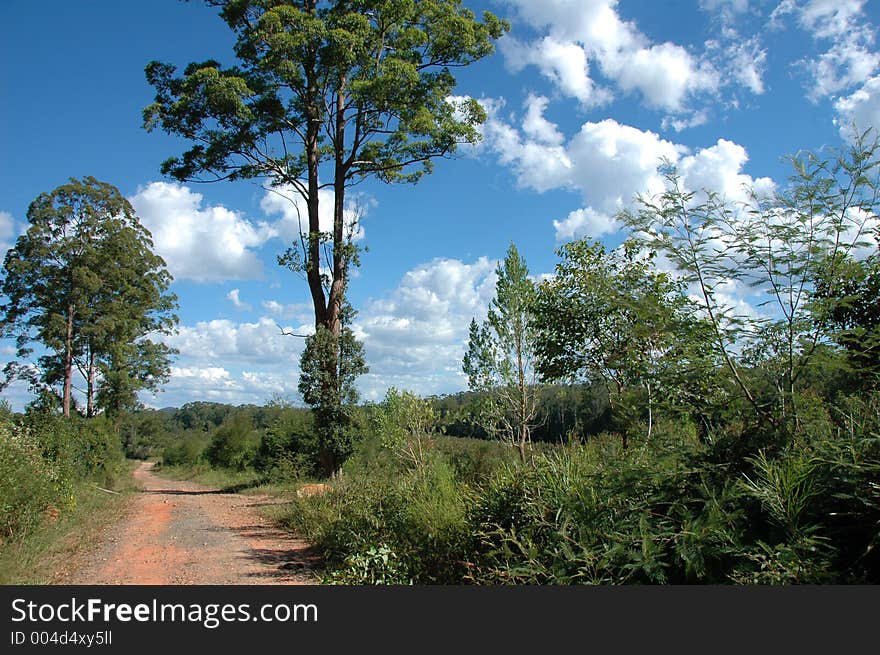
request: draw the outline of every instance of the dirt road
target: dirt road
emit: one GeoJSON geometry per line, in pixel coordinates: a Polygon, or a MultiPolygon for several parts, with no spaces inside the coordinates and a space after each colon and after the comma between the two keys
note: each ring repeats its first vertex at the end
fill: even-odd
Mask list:
{"type": "Polygon", "coordinates": [[[110,527],[82,564],[71,563],[74,570],[68,581],[73,584],[307,584],[316,582],[311,571],[312,558],[306,543],[275,527],[259,511],[259,506],[273,501],[267,496],[227,494],[189,482],[162,479],[152,472],[152,463],[143,462],[133,474],[143,489],[132,501],[126,516],[119,524],[110,527]]]}

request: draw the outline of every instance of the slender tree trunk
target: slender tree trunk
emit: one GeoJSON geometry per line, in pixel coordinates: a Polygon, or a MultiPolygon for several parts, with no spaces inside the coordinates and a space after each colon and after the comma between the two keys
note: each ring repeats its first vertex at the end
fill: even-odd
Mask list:
{"type": "Polygon", "coordinates": [[[73,330],[74,306],[70,303],[67,308],[67,321],[65,341],[64,368],[64,377],[62,407],[63,417],[70,417],[73,362],[73,330]]]}
{"type": "Polygon", "coordinates": [[[646,439],[650,441],[652,434],[653,423],[652,392],[650,383],[645,383],[645,387],[647,394],[648,423],[646,439]]]}
{"type": "Polygon", "coordinates": [[[528,438],[527,397],[526,398],[527,390],[525,380],[525,375],[522,348],[522,336],[518,335],[516,343],[517,357],[519,402],[520,454],[522,463],[525,464],[526,460],[526,445],[528,438]]]}
{"type": "Polygon", "coordinates": [[[95,393],[96,374],[95,355],[94,353],[90,348],[87,377],[87,416],[91,418],[95,415],[94,397],[95,393]]]}
{"type": "MultiPolygon", "coordinates": [[[[317,53],[313,50],[303,65],[307,76],[306,114],[307,120],[305,146],[307,161],[307,180],[308,190],[307,204],[309,231],[306,258],[306,274],[311,296],[313,301],[316,328],[322,325],[327,326],[327,307],[325,295],[321,280],[319,201],[319,132],[321,123],[319,95],[317,77],[317,53]]],[[[305,12],[316,13],[316,0],[306,0],[304,4],[305,12]]]]}
{"type": "Polygon", "coordinates": [[[334,203],[332,280],[328,308],[328,328],[338,337],[341,329],[340,318],[345,290],[348,265],[345,240],[345,217],[344,213],[346,181],[345,160],[345,109],[346,79],[343,75],[339,81],[336,100],[334,135],[334,203]]]}

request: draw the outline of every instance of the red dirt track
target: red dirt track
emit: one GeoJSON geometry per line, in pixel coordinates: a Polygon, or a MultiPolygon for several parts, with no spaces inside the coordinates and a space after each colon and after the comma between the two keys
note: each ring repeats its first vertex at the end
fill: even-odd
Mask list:
{"type": "Polygon", "coordinates": [[[125,518],[107,530],[86,561],[70,578],[71,584],[308,584],[316,582],[311,570],[314,559],[307,544],[290,533],[274,527],[259,511],[260,506],[273,501],[267,496],[223,493],[191,482],[169,480],[158,477],[152,471],[153,463],[143,462],[133,474],[143,490],[132,500],[125,518]]]}

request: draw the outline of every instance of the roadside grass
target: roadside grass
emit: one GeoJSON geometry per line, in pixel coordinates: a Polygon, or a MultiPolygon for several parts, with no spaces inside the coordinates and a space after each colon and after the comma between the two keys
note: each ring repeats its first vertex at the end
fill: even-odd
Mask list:
{"type": "Polygon", "coordinates": [[[73,509],[62,512],[54,518],[48,514],[42,524],[22,539],[7,542],[0,545],[0,584],[14,585],[62,584],[71,572],[71,562],[76,562],[81,555],[93,547],[99,534],[123,515],[127,502],[137,487],[131,473],[138,463],[134,461],[127,461],[111,490],[119,493],[112,494],[99,489],[94,481],[86,480],[77,483],[73,490],[77,501],[73,509]]]}

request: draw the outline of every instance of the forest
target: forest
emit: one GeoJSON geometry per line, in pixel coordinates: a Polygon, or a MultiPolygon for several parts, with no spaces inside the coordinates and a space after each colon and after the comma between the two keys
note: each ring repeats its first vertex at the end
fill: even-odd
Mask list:
{"type": "Polygon", "coordinates": [[[191,476],[212,471],[241,487],[269,485],[285,490],[279,524],[303,537],[320,553],[322,581],[331,584],[880,584],[880,221],[880,140],[870,129],[843,148],[792,154],[788,182],[775,189],[748,188],[745,201],[730,201],[719,189],[688,189],[673,162],[657,161],[665,189],[639,194],[617,216],[626,238],[615,247],[587,235],[560,246],[552,274],[536,275],[512,242],[497,267],[495,293],[483,316],[471,320],[461,362],[468,390],[428,398],[393,386],[379,403],[361,401],[356,380],[370,369],[346,292],[361,249],[345,205],[346,189],[364,179],[414,184],[459,145],[477,142],[486,111],[474,100],[452,102],[453,70],[488,56],[509,25],[487,12],[481,20],[452,0],[411,3],[388,0],[365,12],[343,3],[216,2],[236,39],[236,67],[209,61],[184,69],[153,61],[145,69],[156,100],[144,110],[144,128],[181,136],[190,148],[161,166],[174,179],[261,180],[302,198],[308,211],[303,237],[278,256],[278,264],[304,280],[314,311],[314,330],[302,338],[297,400],[278,394],[263,406],[192,402],[178,408],[148,409],[139,393],[162,388],[176,353],[161,340],[178,326],[171,276],[128,201],[110,184],[86,177],[39,196],[28,210],[28,226],[3,263],[0,330],[18,346],[4,378],[29,384],[35,399],[22,411],[0,410],[0,544],[23,540],[47,515],[76,505],[76,486],[86,480],[105,487],[125,473],[125,459],[154,460],[166,475],[191,476]],[[333,189],[333,231],[321,231],[317,209],[321,184],[333,189]],[[733,284],[750,291],[754,306],[733,305],[726,292],[733,284]],[[324,485],[318,494],[288,493],[305,483],[324,485]]]}

